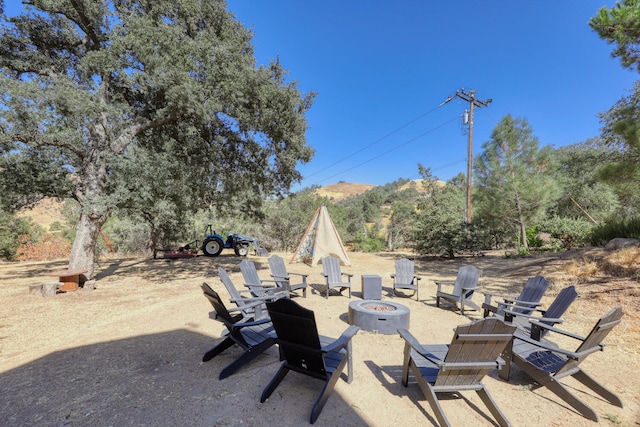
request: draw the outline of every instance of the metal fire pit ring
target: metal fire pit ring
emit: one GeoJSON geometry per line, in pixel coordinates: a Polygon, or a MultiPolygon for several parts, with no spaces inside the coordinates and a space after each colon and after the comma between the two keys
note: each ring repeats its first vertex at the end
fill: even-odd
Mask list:
{"type": "Polygon", "coordinates": [[[396,334],[398,329],[409,329],[410,317],[410,312],[408,307],[398,303],[376,300],[362,300],[349,302],[348,319],[350,325],[357,325],[363,330],[375,332],[382,334],[396,334]]]}

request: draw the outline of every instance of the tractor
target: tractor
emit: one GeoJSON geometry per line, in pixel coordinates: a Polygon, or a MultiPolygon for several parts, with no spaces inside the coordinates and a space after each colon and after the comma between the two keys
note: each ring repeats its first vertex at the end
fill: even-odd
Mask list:
{"type": "Polygon", "coordinates": [[[222,236],[213,230],[212,225],[208,225],[201,249],[205,256],[217,257],[225,248],[231,249],[232,248],[237,256],[247,256],[251,246],[253,246],[257,255],[261,250],[256,238],[236,234],[229,234],[225,241],[222,236]]]}

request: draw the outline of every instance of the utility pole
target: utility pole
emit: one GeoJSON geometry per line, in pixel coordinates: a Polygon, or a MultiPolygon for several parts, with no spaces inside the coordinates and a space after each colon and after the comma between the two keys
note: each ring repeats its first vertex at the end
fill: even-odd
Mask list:
{"type": "Polygon", "coordinates": [[[455,96],[462,99],[470,104],[468,120],[469,131],[468,134],[468,150],[467,173],[466,209],[466,221],[467,225],[470,224],[472,215],[472,154],[473,134],[474,112],[474,107],[486,107],[493,99],[488,99],[484,101],[481,101],[475,98],[475,90],[471,90],[468,92],[462,89],[456,92],[455,96]]]}

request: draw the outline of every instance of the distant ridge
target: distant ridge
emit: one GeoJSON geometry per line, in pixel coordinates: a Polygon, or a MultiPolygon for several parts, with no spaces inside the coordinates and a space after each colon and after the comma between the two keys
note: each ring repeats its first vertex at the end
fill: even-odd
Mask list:
{"type": "Polygon", "coordinates": [[[358,184],[352,183],[340,182],[338,183],[322,187],[316,190],[316,193],[321,196],[325,197],[334,202],[338,202],[347,198],[358,195],[376,187],[376,185],[366,184],[358,184]]]}

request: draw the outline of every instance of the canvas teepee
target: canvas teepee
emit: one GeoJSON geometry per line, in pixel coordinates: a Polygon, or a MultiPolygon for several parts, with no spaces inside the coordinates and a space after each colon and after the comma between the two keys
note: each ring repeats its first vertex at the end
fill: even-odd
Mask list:
{"type": "Polygon", "coordinates": [[[304,262],[316,267],[319,260],[328,255],[332,255],[339,258],[344,265],[350,265],[350,260],[345,250],[339,235],[329,215],[327,208],[322,204],[317,210],[306,231],[296,249],[290,262],[304,262]]]}

